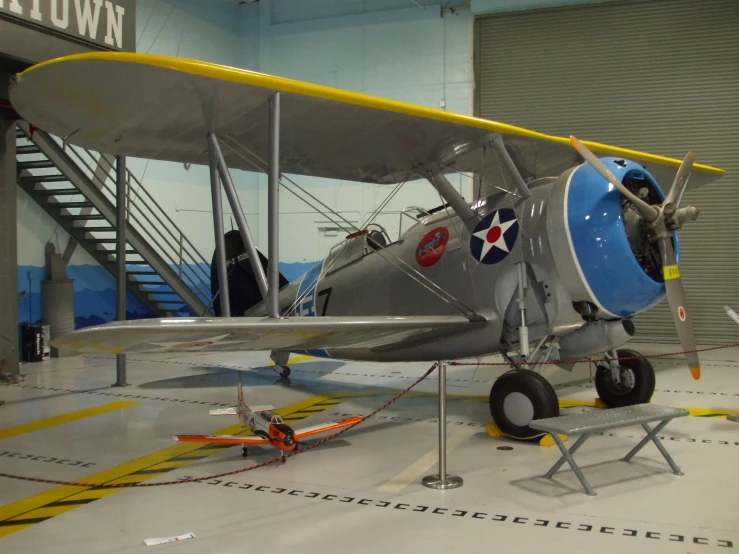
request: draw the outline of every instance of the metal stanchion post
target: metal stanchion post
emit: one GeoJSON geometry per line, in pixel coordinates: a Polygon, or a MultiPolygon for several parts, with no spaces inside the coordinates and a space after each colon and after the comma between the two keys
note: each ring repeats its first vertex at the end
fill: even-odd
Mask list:
{"type": "Polygon", "coordinates": [[[422,480],[422,484],[429,488],[440,490],[452,489],[460,487],[463,483],[463,479],[458,476],[451,476],[446,474],[446,369],[447,365],[446,362],[439,362],[439,474],[425,476],[422,480]]]}

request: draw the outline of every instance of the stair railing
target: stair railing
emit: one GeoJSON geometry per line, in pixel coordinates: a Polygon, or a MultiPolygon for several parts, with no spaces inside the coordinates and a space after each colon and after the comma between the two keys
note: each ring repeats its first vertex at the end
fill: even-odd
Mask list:
{"type": "MultiPolygon", "coordinates": [[[[135,225],[138,232],[144,236],[147,241],[156,246],[160,255],[175,265],[179,276],[201,299],[205,305],[209,305],[211,300],[209,268],[210,264],[172,220],[134,174],[127,168],[126,188],[127,222],[135,225]]],[[[65,144],[65,149],[87,175],[109,198],[115,206],[116,200],[115,166],[104,156],[96,154],[82,147],[65,144]],[[106,174],[105,179],[101,179],[95,170],[99,164],[106,174]]],[[[158,284],[158,282],[140,280],[141,284],[158,284]]],[[[53,137],[61,144],[59,138],[53,137]]]]}

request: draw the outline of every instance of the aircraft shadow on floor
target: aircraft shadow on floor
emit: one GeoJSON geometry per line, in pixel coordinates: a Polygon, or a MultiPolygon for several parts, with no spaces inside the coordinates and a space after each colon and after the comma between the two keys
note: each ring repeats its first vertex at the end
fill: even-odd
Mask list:
{"type": "MultiPolygon", "coordinates": [[[[240,383],[244,386],[266,386],[278,384],[296,384],[303,380],[298,377],[293,377],[289,380],[281,379],[270,366],[238,369],[217,366],[200,366],[192,365],[187,368],[200,373],[176,377],[142,383],[138,386],[143,389],[159,389],[200,388],[236,386],[240,383]]],[[[309,362],[313,371],[323,373],[329,373],[345,365],[344,362],[332,361],[309,362]]],[[[312,379],[305,382],[314,382],[312,379]]]]}

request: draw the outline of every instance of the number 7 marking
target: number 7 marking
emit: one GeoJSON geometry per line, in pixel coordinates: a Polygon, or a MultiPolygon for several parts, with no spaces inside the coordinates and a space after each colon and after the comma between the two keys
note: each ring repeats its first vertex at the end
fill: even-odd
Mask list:
{"type": "Polygon", "coordinates": [[[332,290],[332,287],[331,287],[319,292],[318,294],[318,298],[325,295],[326,299],[323,306],[321,315],[324,316],[326,315],[327,308],[331,294],[332,290]]]}

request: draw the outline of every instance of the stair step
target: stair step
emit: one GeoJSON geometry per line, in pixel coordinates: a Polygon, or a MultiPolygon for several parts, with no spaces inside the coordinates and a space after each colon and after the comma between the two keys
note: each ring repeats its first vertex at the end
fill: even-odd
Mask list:
{"type": "Polygon", "coordinates": [[[60,216],[67,219],[78,220],[105,220],[105,217],[101,214],[63,214],[60,216]]]}
{"type": "Polygon", "coordinates": [[[62,196],[77,195],[82,194],[79,189],[75,188],[63,188],[51,189],[45,188],[41,189],[39,188],[34,190],[34,194],[45,196],[62,196]]]}
{"type": "Polygon", "coordinates": [[[16,138],[25,138],[26,136],[24,132],[21,129],[17,128],[16,129],[16,138]]]}
{"type": "Polygon", "coordinates": [[[19,170],[44,169],[53,168],[55,167],[54,163],[47,159],[42,160],[18,161],[17,166],[19,170]]]}
{"type": "Polygon", "coordinates": [[[24,178],[34,183],[49,182],[67,182],[68,178],[62,174],[53,174],[49,175],[29,175],[24,178]]]}
{"type": "Polygon", "coordinates": [[[161,295],[178,296],[177,292],[171,291],[150,291],[146,290],[143,292],[147,292],[150,295],[154,296],[155,295],[161,295]]]}
{"type": "Polygon", "coordinates": [[[34,143],[29,145],[24,145],[16,146],[16,154],[37,154],[42,152],[34,143]]]}
{"type": "Polygon", "coordinates": [[[89,241],[90,240],[99,244],[116,244],[117,242],[117,238],[105,239],[94,237],[87,237],[89,241]]]}
{"type": "Polygon", "coordinates": [[[92,203],[88,201],[81,201],[65,202],[51,201],[50,199],[49,203],[59,207],[70,208],[87,208],[94,207],[92,203]]]}
{"type": "Polygon", "coordinates": [[[138,269],[136,270],[130,270],[126,272],[130,275],[157,275],[157,273],[152,269],[148,271],[142,269],[138,269]]]}

